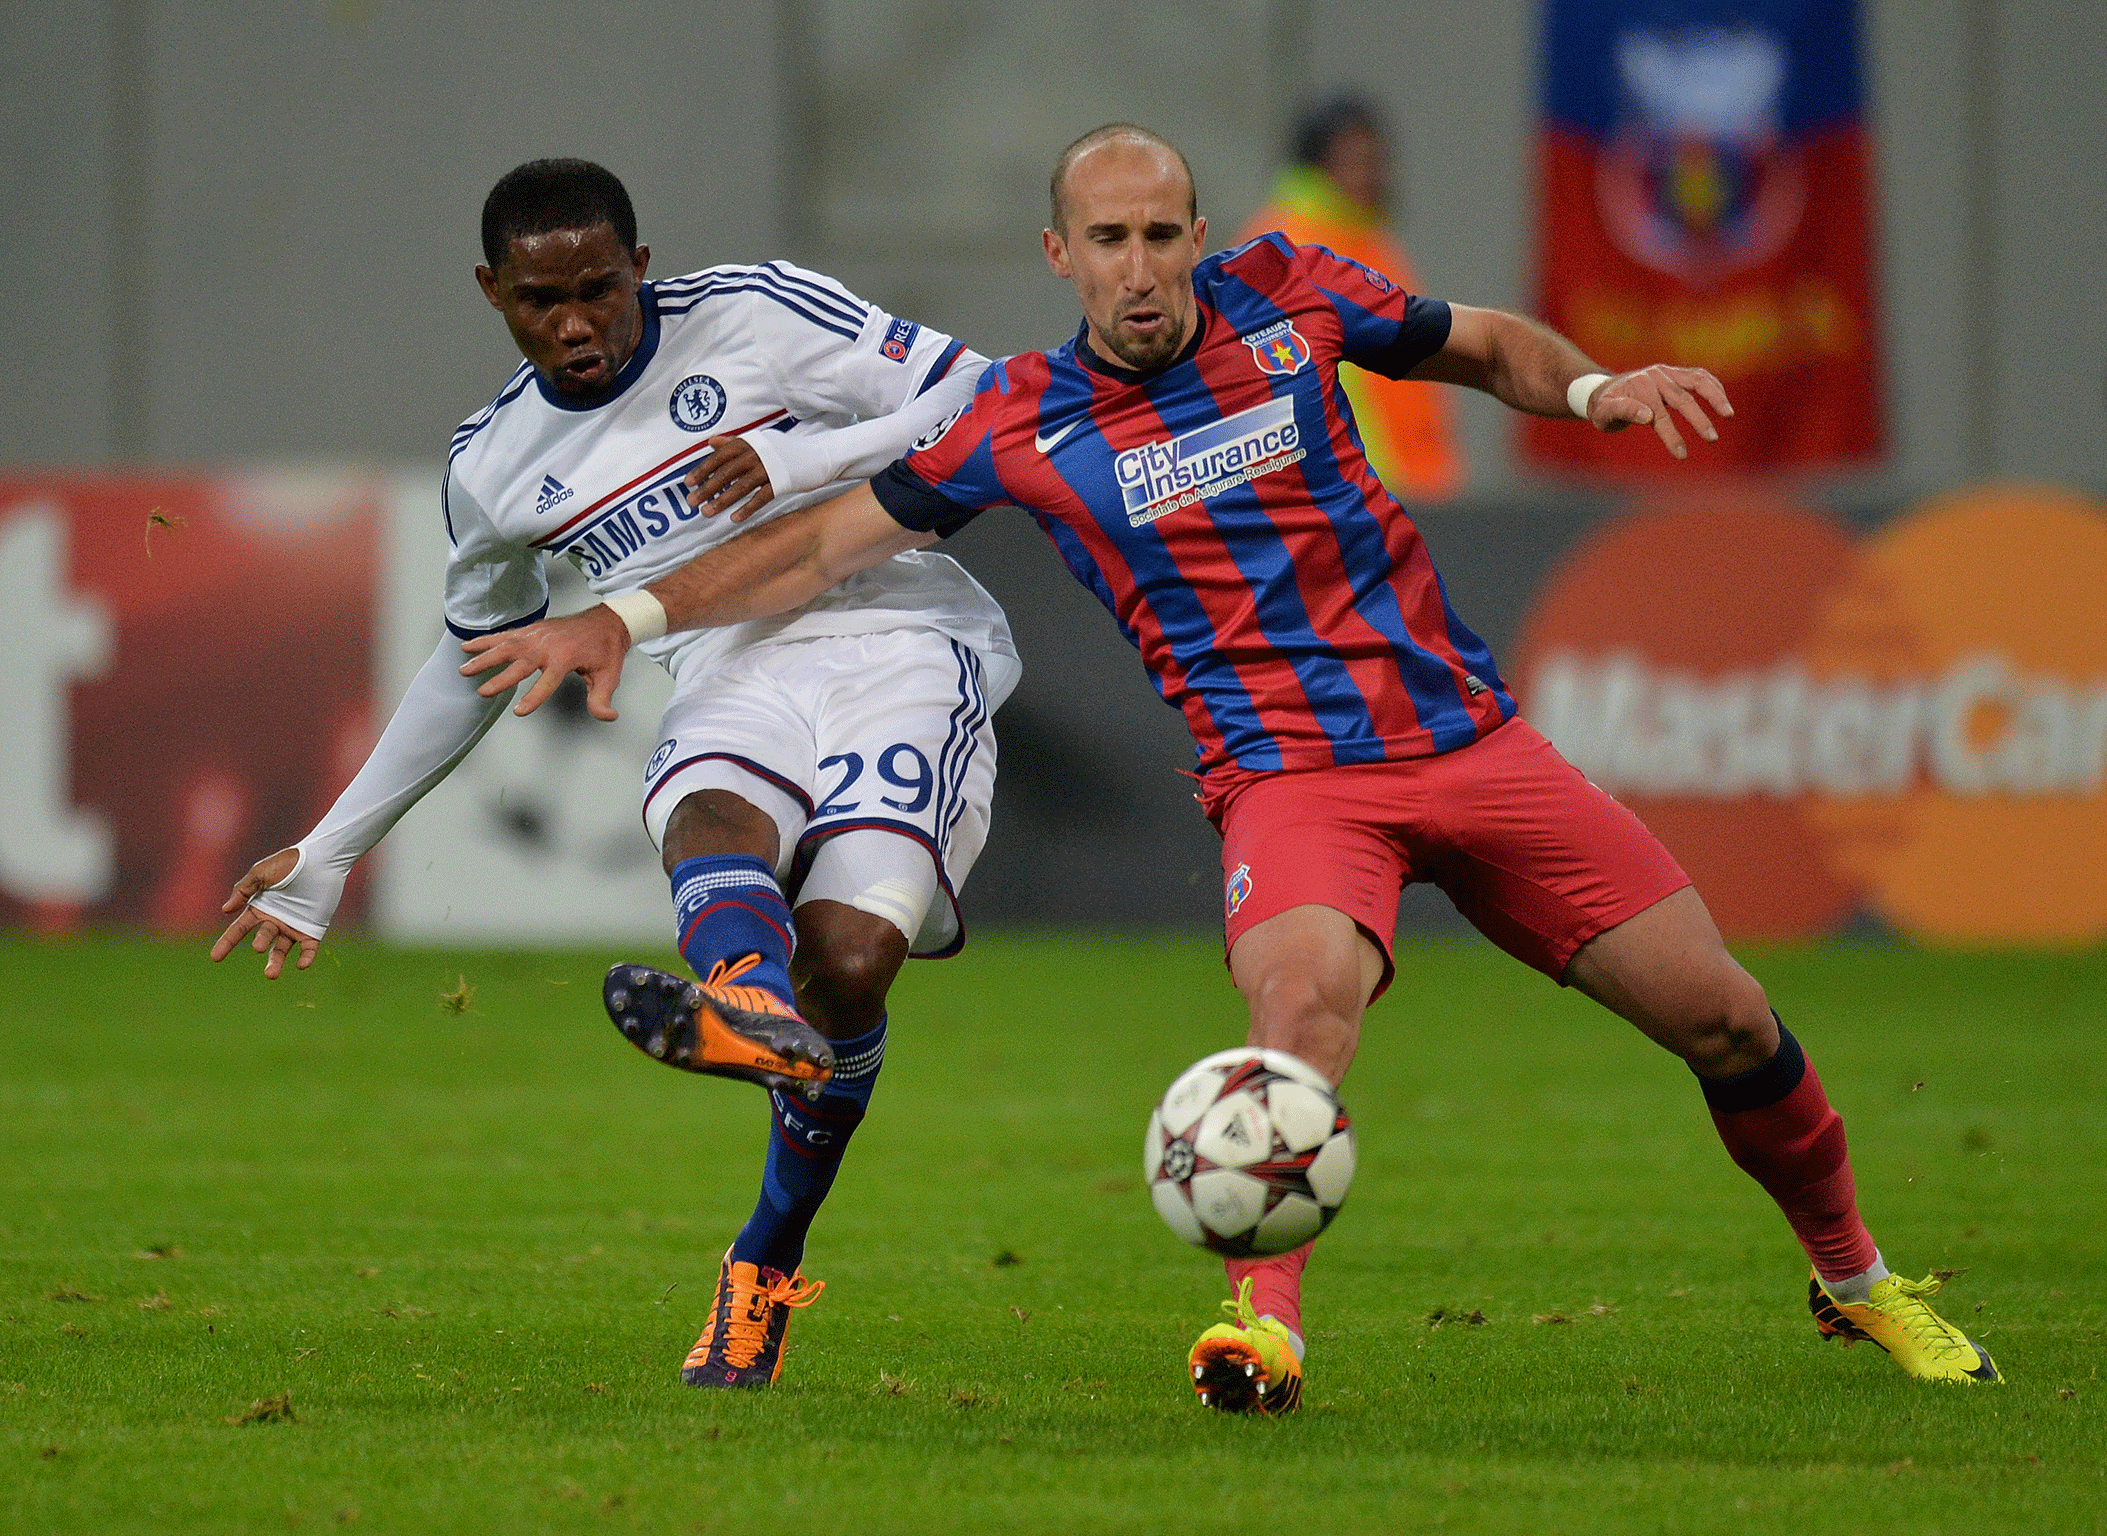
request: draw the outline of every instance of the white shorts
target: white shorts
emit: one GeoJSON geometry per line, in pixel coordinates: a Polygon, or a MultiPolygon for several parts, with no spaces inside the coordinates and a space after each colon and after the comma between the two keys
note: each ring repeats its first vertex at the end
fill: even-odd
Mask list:
{"type": "Polygon", "coordinates": [[[703,789],[727,789],[771,815],[780,835],[776,872],[791,900],[835,898],[887,917],[909,935],[912,954],[931,958],[955,953],[964,943],[956,896],[987,838],[996,765],[992,715],[1019,675],[1013,657],[986,657],[938,631],[915,628],[756,645],[691,678],[677,679],[643,783],[643,815],[654,845],[661,846],[671,813],[684,797],[703,789]]]}

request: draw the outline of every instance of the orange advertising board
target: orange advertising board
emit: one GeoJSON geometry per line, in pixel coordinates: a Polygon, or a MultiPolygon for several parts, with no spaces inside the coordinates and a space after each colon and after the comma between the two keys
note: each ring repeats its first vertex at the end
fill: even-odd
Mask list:
{"type": "Polygon", "coordinates": [[[1525,714],[1595,781],[1633,807],[1685,866],[1729,936],[1786,937],[1828,933],[1861,909],[1914,939],[1955,944],[2089,943],[2107,935],[2107,505],[2069,491],[2000,485],[1959,491],[1925,503],[1862,539],[1816,511],[1762,499],[1643,508],[1576,544],[1538,593],[1515,648],[1512,677],[1525,714]]]}

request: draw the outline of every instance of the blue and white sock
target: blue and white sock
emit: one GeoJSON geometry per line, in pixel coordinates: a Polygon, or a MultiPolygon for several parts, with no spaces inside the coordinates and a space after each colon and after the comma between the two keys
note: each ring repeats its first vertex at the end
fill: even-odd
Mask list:
{"type": "Polygon", "coordinates": [[[795,993],[787,968],[796,941],[791,911],[771,867],[761,858],[738,855],[686,858],[671,873],[678,948],[698,978],[706,978],[716,961],[733,962],[755,953],[761,962],[738,978],[740,984],[758,986],[771,992],[787,1007],[795,1009],[795,993]]]}
{"type": "Polygon", "coordinates": [[[731,1259],[794,1275],[802,1258],[808,1229],[831,1188],[853,1131],[865,1115],[883,1058],[887,1027],[885,1019],[864,1035],[834,1043],[834,1071],[817,1103],[810,1104],[777,1091],[771,1095],[774,1112],[759,1200],[754,1212],[731,1246],[731,1259]]]}

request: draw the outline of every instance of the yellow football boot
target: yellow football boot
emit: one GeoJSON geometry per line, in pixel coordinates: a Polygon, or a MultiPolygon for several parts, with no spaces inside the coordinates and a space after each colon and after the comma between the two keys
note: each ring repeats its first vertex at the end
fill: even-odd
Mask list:
{"type": "Polygon", "coordinates": [[[1209,1327],[1197,1340],[1190,1354],[1190,1376],[1201,1404],[1219,1411],[1277,1416],[1293,1412],[1300,1404],[1303,1374],[1287,1328],[1274,1318],[1257,1316],[1250,1302],[1252,1282],[1248,1277],[1241,1282],[1236,1298],[1220,1304],[1230,1320],[1209,1327]]]}
{"type": "Polygon", "coordinates": [[[1940,1291],[1943,1283],[1936,1275],[1917,1282],[1893,1274],[1873,1284],[1868,1300],[1861,1304],[1842,1303],[1827,1295],[1816,1276],[1810,1280],[1808,1302],[1820,1332],[1847,1345],[1868,1339],[1881,1348],[1910,1376],[1924,1380],[1995,1383],[2003,1379],[1987,1351],[1933,1311],[1926,1300],[1940,1291]]]}

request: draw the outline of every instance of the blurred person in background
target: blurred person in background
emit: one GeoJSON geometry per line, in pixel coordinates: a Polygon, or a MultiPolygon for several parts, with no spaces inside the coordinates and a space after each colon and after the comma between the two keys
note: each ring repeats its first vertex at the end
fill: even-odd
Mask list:
{"type": "MultiPolygon", "coordinates": [[[[1422,292],[1417,273],[1387,226],[1392,188],[1392,147],[1381,116],[1368,99],[1345,93],[1307,108],[1296,122],[1290,145],[1290,164],[1277,176],[1268,199],[1239,232],[1237,244],[1277,230],[1299,245],[1315,244],[1388,275],[1408,292],[1422,292]]],[[[1449,402],[1436,384],[1420,381],[1394,380],[1347,364],[1339,372],[1371,464],[1386,487],[1404,500],[1442,500],[1456,495],[1466,473],[1449,402]]]]}

